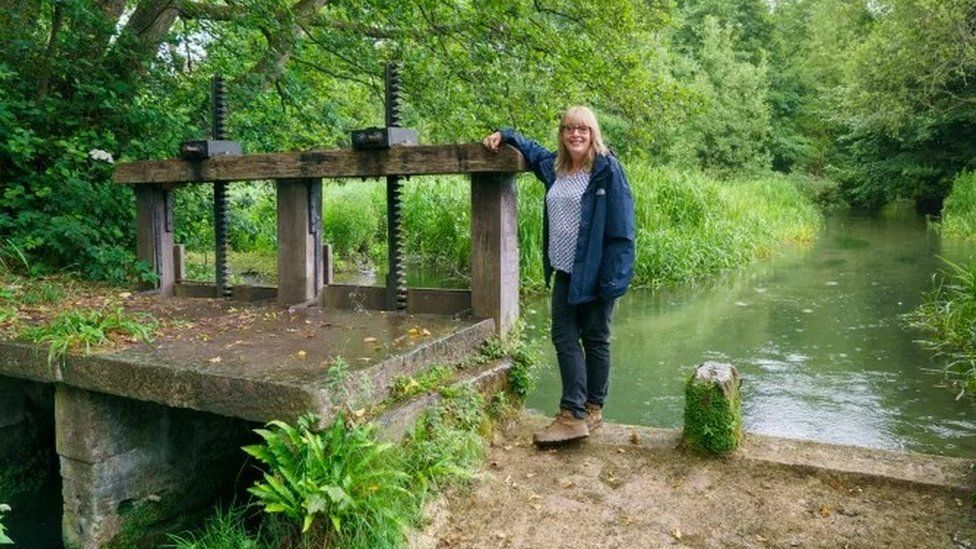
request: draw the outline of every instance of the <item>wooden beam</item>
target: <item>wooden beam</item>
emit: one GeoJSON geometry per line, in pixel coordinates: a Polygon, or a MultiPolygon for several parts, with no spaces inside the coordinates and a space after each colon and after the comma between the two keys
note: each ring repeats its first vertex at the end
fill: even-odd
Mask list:
{"type": "Polygon", "coordinates": [[[322,199],[320,179],[277,180],[277,240],[278,244],[277,265],[278,285],[277,298],[278,304],[289,305],[301,303],[314,299],[322,286],[321,233],[321,209],[322,199]]]}
{"type": "Polygon", "coordinates": [[[304,178],[381,177],[389,175],[463,174],[501,172],[513,173],[527,170],[524,160],[514,148],[505,146],[497,153],[491,153],[480,144],[452,144],[444,145],[394,147],[390,149],[361,151],[345,150],[331,150],[216,157],[201,161],[191,161],[176,159],[122,163],[116,167],[115,182],[123,184],[172,183],[205,183],[217,181],[235,181],[304,178]]]}
{"type": "Polygon", "coordinates": [[[519,262],[517,230],[517,203],[515,174],[496,173],[492,174],[472,174],[471,179],[471,294],[472,313],[476,317],[493,318],[499,335],[505,336],[514,325],[519,315],[519,262]]]}

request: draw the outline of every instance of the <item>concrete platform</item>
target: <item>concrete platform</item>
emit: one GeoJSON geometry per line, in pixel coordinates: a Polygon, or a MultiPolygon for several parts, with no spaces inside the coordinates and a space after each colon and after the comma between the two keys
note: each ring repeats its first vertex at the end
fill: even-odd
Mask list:
{"type": "MultiPolygon", "coordinates": [[[[232,484],[246,463],[241,445],[254,443],[252,428],[273,419],[290,421],[307,412],[317,413],[324,425],[341,410],[371,409],[388,398],[396,376],[414,376],[433,365],[457,363],[478,350],[495,332],[495,320],[453,316],[237,303],[215,299],[166,299],[148,295],[122,298],[127,314],[150,312],[161,324],[152,342],[130,341],[116,335],[110,347],[88,355],[76,351],[49,361],[47,347],[0,340],[0,457],[6,445],[29,439],[20,435],[38,429],[52,430],[60,463],[64,507],[62,531],[66,545],[90,548],[100,547],[151,531],[194,508],[208,505],[232,484]],[[25,411],[33,403],[24,387],[52,387],[43,403],[54,425],[34,425],[25,411]]],[[[491,388],[491,380],[504,379],[506,364],[473,372],[477,386],[491,388]]],[[[390,423],[412,417],[411,410],[385,418],[390,423]]]]}
{"type": "Polygon", "coordinates": [[[410,375],[434,363],[454,362],[476,350],[494,331],[494,321],[377,311],[353,311],[307,308],[292,310],[272,305],[240,305],[220,300],[170,299],[151,311],[162,320],[160,333],[152,343],[130,343],[120,348],[88,355],[73,353],[49,363],[46,348],[14,342],[0,342],[0,375],[43,382],[58,382],[74,387],[179,408],[186,408],[254,421],[289,420],[311,410],[327,418],[338,394],[356,399],[348,406],[360,406],[386,397],[389,383],[395,375],[410,375]],[[329,370],[339,356],[349,367],[343,372],[329,370]]]}

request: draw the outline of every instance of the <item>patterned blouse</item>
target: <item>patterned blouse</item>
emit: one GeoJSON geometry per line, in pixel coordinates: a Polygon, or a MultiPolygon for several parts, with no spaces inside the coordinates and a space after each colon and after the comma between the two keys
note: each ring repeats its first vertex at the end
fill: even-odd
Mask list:
{"type": "Polygon", "coordinates": [[[558,175],[546,196],[546,204],[549,220],[549,258],[553,268],[568,273],[572,273],[581,215],[581,198],[589,182],[590,172],[579,171],[570,174],[558,175]]]}

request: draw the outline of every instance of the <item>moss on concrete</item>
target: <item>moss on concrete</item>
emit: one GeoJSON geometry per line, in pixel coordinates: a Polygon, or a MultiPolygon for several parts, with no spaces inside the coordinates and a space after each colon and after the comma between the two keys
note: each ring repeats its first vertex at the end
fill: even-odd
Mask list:
{"type": "Polygon", "coordinates": [[[683,441],[688,447],[704,453],[713,454],[726,454],[736,449],[742,439],[742,417],[738,375],[730,365],[731,378],[724,382],[720,382],[711,375],[702,373],[702,368],[708,368],[710,363],[705,363],[690,377],[686,384],[683,441]]]}

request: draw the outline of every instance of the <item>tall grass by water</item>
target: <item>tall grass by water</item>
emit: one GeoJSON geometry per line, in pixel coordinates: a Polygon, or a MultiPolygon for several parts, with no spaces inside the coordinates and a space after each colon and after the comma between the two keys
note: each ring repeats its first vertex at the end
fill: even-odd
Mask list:
{"type": "Polygon", "coordinates": [[[943,233],[947,235],[964,238],[971,238],[976,237],[976,171],[964,171],[957,175],[953,182],[951,192],[944,202],[942,214],[942,225],[943,233]]]}
{"type": "MultiPolygon", "coordinates": [[[[629,166],[628,175],[635,201],[637,225],[636,285],[649,286],[687,281],[741,265],[766,256],[786,243],[811,240],[822,224],[822,216],[812,198],[787,177],[773,174],[723,182],[700,173],[638,165],[629,166]]],[[[460,177],[416,178],[406,183],[404,191],[404,231],[407,253],[420,256],[449,272],[467,275],[470,250],[470,187],[466,178],[460,177]]],[[[542,261],[542,222],[544,187],[530,175],[521,175],[518,184],[518,225],[522,286],[537,288],[543,286],[542,261]]],[[[385,221],[383,214],[384,193],[376,191],[376,182],[345,183],[343,193],[356,189],[357,196],[368,196],[379,203],[357,209],[328,204],[336,191],[326,188],[325,233],[330,236],[329,224],[345,227],[354,222],[383,229],[385,221]]],[[[385,233],[361,230],[355,240],[333,240],[338,254],[384,247],[385,233]]]]}
{"type": "Polygon", "coordinates": [[[948,270],[939,277],[937,285],[924,299],[922,304],[908,317],[911,323],[925,332],[927,339],[923,340],[924,344],[945,359],[947,372],[958,380],[962,389],[971,394],[976,394],[976,260],[971,260],[967,265],[948,263],[948,270]]]}
{"type": "MultiPolygon", "coordinates": [[[[651,286],[690,281],[770,255],[779,246],[812,239],[823,222],[809,183],[770,173],[752,177],[723,181],[700,173],[633,163],[626,166],[635,202],[637,222],[637,248],[634,285],[651,286]]],[[[413,177],[403,183],[403,237],[407,256],[424,258],[422,263],[463,281],[469,276],[470,236],[470,182],[462,176],[413,177]]],[[[383,271],[386,259],[386,188],[381,180],[345,180],[326,182],[323,189],[324,240],[332,245],[339,262],[370,262],[383,271]]],[[[542,221],[544,187],[528,173],[518,177],[518,227],[522,286],[531,290],[542,288],[542,221]]],[[[260,218],[244,212],[245,217],[259,223],[275,223],[272,217],[260,218]]],[[[251,230],[257,234],[268,234],[266,229],[251,230]]],[[[255,205],[264,205],[267,201],[252,199],[255,205]]]]}

